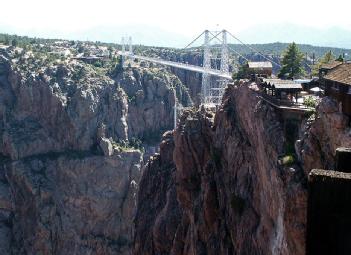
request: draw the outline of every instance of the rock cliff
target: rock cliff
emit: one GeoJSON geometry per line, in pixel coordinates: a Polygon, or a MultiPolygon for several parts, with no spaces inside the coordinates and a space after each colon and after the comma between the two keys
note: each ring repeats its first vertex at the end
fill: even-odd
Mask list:
{"type": "MultiPolygon", "coordinates": [[[[307,194],[306,177],[312,168],[333,168],[336,147],[351,146],[349,119],[341,113],[335,101],[325,97],[320,103],[314,116],[302,122],[300,135],[295,144],[296,158],[291,157],[284,123],[272,107],[260,100],[254,84],[242,83],[228,86],[221,106],[215,112],[203,108],[186,110],[176,130],[167,132],[163,135],[159,153],[152,156],[144,166],[142,147],[147,149],[144,158],[153,151],[147,148],[159,143],[160,133],[173,128],[173,106],[176,99],[187,107],[193,105],[191,97],[196,98],[199,87],[199,77],[176,71],[133,63],[124,70],[107,75],[106,68],[69,59],[53,59],[47,54],[9,47],[0,51],[0,254],[174,254],[304,254],[305,245],[307,194]],[[181,81],[191,84],[187,89],[181,81]]],[[[180,56],[185,60],[202,61],[196,56],[180,56]]]]}
{"type": "Polygon", "coordinates": [[[188,90],[178,78],[165,70],[161,68],[152,68],[132,67],[114,77],[116,81],[126,93],[128,98],[128,115],[127,119],[129,130],[128,131],[129,138],[136,137],[140,138],[142,141],[159,143],[161,135],[164,131],[173,129],[174,117],[173,109],[175,99],[184,106],[189,106],[193,104],[188,90]]]}
{"type": "Polygon", "coordinates": [[[142,140],[144,147],[148,146],[148,138],[152,138],[157,143],[157,138],[164,130],[173,127],[173,108],[176,90],[178,99],[185,104],[190,100],[186,89],[174,75],[157,69],[128,68],[117,77],[110,78],[104,68],[70,59],[52,59],[47,53],[35,52],[11,47],[0,51],[0,177],[0,254],[130,254],[134,233],[132,221],[135,213],[136,199],[141,167],[143,163],[141,151],[135,148],[135,141],[142,140]]]}
{"type": "Polygon", "coordinates": [[[335,150],[339,147],[351,147],[351,132],[349,123],[350,119],[340,111],[340,107],[336,101],[328,97],[324,97],[317,108],[317,113],[314,120],[306,124],[301,140],[298,140],[296,144],[297,152],[303,163],[306,174],[312,169],[335,169],[335,150]]]}
{"type": "Polygon", "coordinates": [[[302,122],[301,135],[296,144],[296,158],[288,163],[285,156],[290,154],[283,121],[272,107],[260,100],[256,91],[255,84],[242,84],[230,85],[224,96],[222,104],[214,116],[213,112],[204,109],[185,112],[176,130],[172,133],[168,133],[161,144],[160,154],[152,158],[145,168],[140,184],[137,212],[135,220],[136,230],[134,249],[134,254],[305,254],[307,191],[306,177],[312,168],[321,168],[333,169],[335,149],[340,146],[350,146],[350,130],[348,126],[348,117],[339,112],[337,103],[329,98],[324,98],[320,103],[315,114],[302,122]]]}
{"type": "Polygon", "coordinates": [[[280,157],[286,153],[284,145],[285,141],[282,125],[272,109],[257,98],[257,94],[246,85],[240,86],[230,86],[224,97],[222,105],[214,117],[213,113],[204,110],[186,112],[173,136],[174,142],[168,135],[161,148],[160,155],[153,158],[145,169],[140,185],[136,225],[135,254],[304,254],[304,246],[306,195],[305,176],[302,168],[297,164],[286,166],[279,161],[280,157]],[[164,194],[155,201],[151,195],[145,194],[146,190],[164,194]],[[163,184],[164,177],[169,175],[169,179],[163,184]],[[165,164],[161,164],[166,158],[170,160],[165,164]],[[173,160],[169,157],[173,151],[173,160]],[[162,187],[162,191],[157,188],[162,187]]]}

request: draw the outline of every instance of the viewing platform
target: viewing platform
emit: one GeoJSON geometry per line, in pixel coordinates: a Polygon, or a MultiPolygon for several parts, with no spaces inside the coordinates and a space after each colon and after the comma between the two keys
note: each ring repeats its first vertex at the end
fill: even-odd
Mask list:
{"type": "Polygon", "coordinates": [[[258,87],[259,95],[260,98],[272,106],[278,109],[288,111],[295,111],[304,113],[309,112],[315,108],[310,107],[305,104],[304,103],[306,97],[316,97],[313,95],[301,95],[302,89],[302,85],[291,80],[271,79],[264,78],[260,77],[256,77],[256,83],[258,87]]]}
{"type": "Polygon", "coordinates": [[[302,103],[298,102],[294,102],[289,100],[284,100],[278,99],[274,97],[261,92],[258,93],[260,93],[259,97],[266,102],[272,106],[278,109],[292,111],[309,112],[314,109],[310,107],[308,107],[302,103]]]}

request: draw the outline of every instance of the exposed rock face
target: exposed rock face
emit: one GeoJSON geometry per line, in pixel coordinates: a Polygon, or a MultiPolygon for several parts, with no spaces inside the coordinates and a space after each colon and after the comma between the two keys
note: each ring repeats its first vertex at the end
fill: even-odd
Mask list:
{"type": "Polygon", "coordinates": [[[13,214],[12,223],[12,239],[11,246],[13,254],[128,254],[133,236],[133,231],[131,227],[141,158],[139,152],[119,153],[111,157],[72,155],[61,155],[57,157],[37,157],[16,161],[6,164],[6,172],[8,181],[10,185],[12,210],[13,214]]]}
{"type": "Polygon", "coordinates": [[[98,128],[105,124],[105,135],[116,140],[128,138],[128,127],[126,122],[128,107],[126,94],[115,85],[113,81],[104,76],[96,78],[96,73],[84,66],[77,65],[65,66],[61,65],[46,69],[36,75],[17,71],[11,67],[10,62],[3,58],[2,65],[7,67],[0,77],[1,85],[0,93],[1,97],[0,116],[2,128],[0,137],[2,144],[0,152],[14,160],[29,156],[51,152],[61,152],[67,150],[76,150],[83,151],[92,149],[98,142],[98,128]],[[83,79],[74,80],[77,73],[82,72],[83,79]]]}
{"type": "Polygon", "coordinates": [[[169,73],[162,69],[152,68],[134,68],[128,69],[116,77],[116,80],[127,94],[128,98],[128,116],[127,120],[129,129],[129,138],[137,137],[147,142],[159,142],[161,131],[173,129],[174,107],[175,97],[183,106],[188,106],[192,104],[190,96],[187,89],[176,76],[169,73]]]}
{"type": "Polygon", "coordinates": [[[306,212],[306,197],[305,176],[303,170],[297,165],[286,167],[278,163],[279,156],[284,154],[284,136],[281,125],[272,109],[260,101],[254,92],[246,86],[231,86],[225,94],[223,105],[217,112],[215,120],[210,112],[203,111],[186,113],[174,134],[174,149],[170,146],[150,162],[143,175],[139,191],[138,210],[136,218],[136,233],[135,254],[304,254],[304,243],[306,212]],[[153,194],[166,193],[164,184],[168,186],[167,192],[172,194],[175,182],[176,195],[167,195],[157,196],[157,200],[151,195],[145,195],[142,190],[154,191],[153,194]],[[167,158],[173,149],[173,161],[176,166],[176,171],[171,163],[161,164],[163,158],[167,158]],[[176,220],[164,220],[172,211],[177,212],[176,220]],[[171,179],[160,184],[161,176],[169,174],[171,179]],[[154,208],[145,217],[148,205],[154,208]],[[176,233],[173,235],[165,235],[165,229],[171,229],[167,234],[176,233]],[[165,245],[159,246],[161,236],[165,245]],[[158,227],[161,221],[163,228],[158,227]],[[169,209],[172,204],[173,210],[169,209]]]}
{"type": "MultiPolygon", "coordinates": [[[[0,254],[129,254],[134,235],[132,220],[134,216],[142,157],[139,151],[119,143],[136,134],[135,129],[142,133],[160,128],[158,120],[149,126],[132,127],[141,123],[131,121],[128,106],[128,96],[118,84],[93,66],[72,61],[62,63],[42,64],[37,56],[15,58],[13,52],[1,50],[0,55],[0,151],[1,155],[0,174],[0,254]]],[[[165,84],[161,93],[165,96],[170,94],[169,84],[165,84]]],[[[173,118],[160,123],[165,126],[172,126],[173,118]]],[[[154,84],[144,84],[144,90],[150,90],[154,84]]],[[[155,91],[151,91],[152,96],[159,95],[155,91]]]]}
{"type": "MultiPolygon", "coordinates": [[[[183,63],[187,63],[192,65],[201,66],[203,65],[203,53],[202,49],[195,49],[191,51],[178,51],[171,49],[166,49],[158,48],[156,49],[150,48],[144,50],[143,54],[153,57],[159,57],[166,60],[183,63]]],[[[183,84],[189,88],[189,93],[191,97],[195,104],[200,104],[201,98],[201,92],[202,74],[194,72],[173,67],[167,67],[171,72],[176,75],[183,84]]],[[[219,67],[219,62],[215,65],[219,67]]],[[[214,61],[212,61],[214,66],[214,61]]]]}
{"type": "Polygon", "coordinates": [[[136,214],[135,229],[135,237],[134,246],[135,254],[169,254],[173,246],[173,240],[182,216],[182,212],[176,197],[176,192],[175,173],[176,169],[172,159],[173,157],[174,143],[172,133],[166,133],[163,138],[164,139],[160,146],[160,154],[153,156],[152,160],[148,162],[143,172],[143,178],[140,183],[141,188],[138,195],[139,201],[145,201],[140,203],[136,214]]]}
{"type": "Polygon", "coordinates": [[[12,209],[10,187],[5,175],[3,164],[0,169],[0,254],[11,254],[12,229],[11,214],[13,210],[12,209]]]}
{"type": "Polygon", "coordinates": [[[335,152],[338,147],[351,147],[351,131],[348,125],[349,121],[349,117],[348,117],[339,111],[339,107],[336,101],[328,97],[324,97],[317,108],[317,113],[315,121],[306,126],[306,129],[304,135],[301,140],[297,142],[297,148],[304,166],[305,172],[307,173],[312,169],[334,169],[335,165],[335,152]]]}
{"type": "Polygon", "coordinates": [[[185,70],[180,69],[172,68],[172,72],[180,79],[182,83],[186,85],[189,89],[190,94],[196,104],[200,104],[201,100],[201,90],[202,74],[185,70]]]}

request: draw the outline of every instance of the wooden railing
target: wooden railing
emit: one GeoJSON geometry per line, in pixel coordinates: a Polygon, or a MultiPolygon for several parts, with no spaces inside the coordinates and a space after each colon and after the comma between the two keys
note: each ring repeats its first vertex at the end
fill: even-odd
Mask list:
{"type": "Polygon", "coordinates": [[[304,108],[308,108],[308,107],[301,103],[289,100],[285,100],[279,99],[273,96],[271,96],[267,94],[262,91],[259,92],[261,97],[275,105],[279,106],[292,107],[304,108]]]}

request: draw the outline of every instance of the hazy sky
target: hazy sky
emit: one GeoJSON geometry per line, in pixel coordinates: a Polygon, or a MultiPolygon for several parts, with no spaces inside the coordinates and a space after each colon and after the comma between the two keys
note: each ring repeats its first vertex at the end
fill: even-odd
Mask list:
{"type": "Polygon", "coordinates": [[[0,32],[28,34],[40,36],[63,35],[102,26],[145,25],[156,27],[191,38],[206,28],[215,28],[218,23],[220,28],[225,28],[235,34],[257,24],[285,23],[286,22],[320,28],[334,26],[351,30],[351,20],[350,16],[351,6],[350,0],[319,1],[315,0],[257,0],[253,1],[247,0],[240,1],[236,0],[215,0],[211,1],[205,0],[176,0],[172,1],[162,0],[122,0],[100,0],[96,1],[86,0],[62,0],[58,1],[46,0],[1,0],[0,32]]]}

